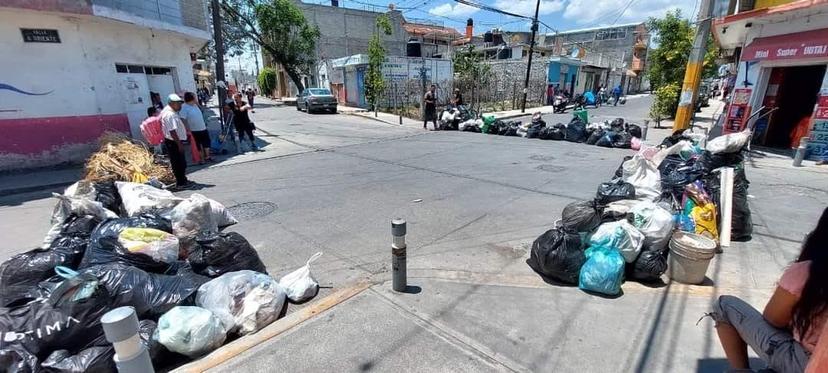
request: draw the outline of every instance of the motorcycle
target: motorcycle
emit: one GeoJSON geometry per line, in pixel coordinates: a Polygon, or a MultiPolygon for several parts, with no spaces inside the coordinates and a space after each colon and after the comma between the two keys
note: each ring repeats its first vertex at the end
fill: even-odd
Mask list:
{"type": "Polygon", "coordinates": [[[554,99],[553,104],[554,109],[553,110],[554,113],[565,113],[567,108],[568,102],[569,101],[565,96],[561,95],[555,95],[554,99]]]}
{"type": "Polygon", "coordinates": [[[587,105],[586,99],[583,95],[579,94],[574,97],[573,101],[574,105],[574,110],[581,110],[585,109],[586,103],[587,105]]]}

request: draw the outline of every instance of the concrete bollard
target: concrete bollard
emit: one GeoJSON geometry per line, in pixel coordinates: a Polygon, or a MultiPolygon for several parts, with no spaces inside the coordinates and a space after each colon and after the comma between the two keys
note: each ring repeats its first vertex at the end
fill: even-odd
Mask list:
{"type": "Polygon", "coordinates": [[[649,126],[649,120],[644,120],[644,125],[642,133],[642,136],[641,140],[644,141],[648,138],[647,137],[649,126]]]}
{"type": "Polygon", "coordinates": [[[406,246],[405,238],[406,232],[406,221],[398,218],[392,221],[392,266],[393,290],[400,292],[405,292],[407,288],[407,279],[406,246]]]}
{"type": "Polygon", "coordinates": [[[139,327],[137,316],[133,307],[127,306],[114,309],[108,312],[101,317],[101,321],[107,341],[111,342],[115,350],[115,355],[114,360],[119,373],[153,373],[154,369],[147,349],[141,342],[138,329],[139,327]]]}
{"type": "Polygon", "coordinates": [[[793,162],[793,167],[802,167],[802,161],[804,160],[807,149],[807,145],[809,138],[807,137],[802,137],[799,145],[796,151],[795,156],[793,162]]]}

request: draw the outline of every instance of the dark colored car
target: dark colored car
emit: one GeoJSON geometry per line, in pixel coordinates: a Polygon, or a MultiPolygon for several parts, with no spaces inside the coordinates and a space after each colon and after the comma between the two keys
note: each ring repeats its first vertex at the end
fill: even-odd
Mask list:
{"type": "Polygon", "coordinates": [[[337,101],[329,89],[323,88],[306,88],[297,98],[297,110],[303,110],[309,113],[312,113],[316,111],[325,110],[333,113],[337,113],[337,101]]]}

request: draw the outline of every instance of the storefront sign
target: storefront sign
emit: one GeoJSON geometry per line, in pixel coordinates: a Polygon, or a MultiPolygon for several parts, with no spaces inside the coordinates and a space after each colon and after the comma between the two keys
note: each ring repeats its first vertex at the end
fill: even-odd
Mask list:
{"type": "Polygon", "coordinates": [[[61,43],[60,36],[59,38],[58,30],[52,29],[32,29],[20,28],[24,42],[49,43],[61,43]]]}
{"type": "Polygon", "coordinates": [[[742,54],[742,59],[747,61],[787,59],[828,57],[828,29],[819,29],[810,31],[757,38],[746,47],[742,54]]]}
{"type": "Polygon", "coordinates": [[[828,107],[819,107],[815,110],[814,114],[814,118],[817,119],[828,119],[828,107]]]}
{"type": "Polygon", "coordinates": [[[748,88],[738,88],[734,90],[732,102],[738,105],[747,105],[749,101],[752,91],[752,89],[748,88]]]}

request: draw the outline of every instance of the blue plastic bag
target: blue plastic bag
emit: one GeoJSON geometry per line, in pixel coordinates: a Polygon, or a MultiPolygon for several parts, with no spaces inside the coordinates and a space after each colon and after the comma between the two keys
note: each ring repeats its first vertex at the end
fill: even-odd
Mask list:
{"type": "Polygon", "coordinates": [[[603,246],[595,246],[588,248],[585,253],[587,260],[581,269],[579,279],[579,288],[583,290],[609,295],[618,295],[621,291],[621,284],[623,279],[625,264],[624,258],[618,250],[603,246]]]}

